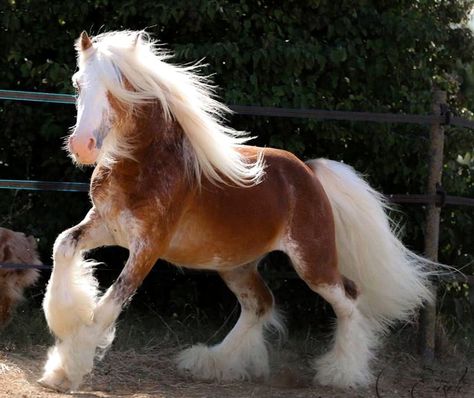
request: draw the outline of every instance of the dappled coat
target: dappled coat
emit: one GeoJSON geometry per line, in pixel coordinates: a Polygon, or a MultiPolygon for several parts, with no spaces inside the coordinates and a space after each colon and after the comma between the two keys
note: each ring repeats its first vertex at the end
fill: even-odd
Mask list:
{"type": "MultiPolygon", "coordinates": [[[[0,269],[0,328],[4,327],[11,319],[12,312],[15,306],[23,297],[24,289],[29,286],[33,285],[37,280],[39,276],[39,271],[35,269],[25,269],[21,270],[15,269],[0,269]]],[[[37,250],[36,242],[34,236],[26,236],[25,234],[0,227],[0,263],[21,264],[41,264],[37,250]]]]}

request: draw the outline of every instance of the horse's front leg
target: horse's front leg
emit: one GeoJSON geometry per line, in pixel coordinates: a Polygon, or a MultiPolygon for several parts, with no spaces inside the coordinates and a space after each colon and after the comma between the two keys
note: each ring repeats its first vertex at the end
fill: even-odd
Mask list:
{"type": "MultiPolygon", "coordinates": [[[[146,245],[141,240],[139,244],[131,246],[129,259],[117,280],[95,304],[89,322],[84,322],[70,335],[58,342],[51,353],[48,362],[57,369],[56,363],[60,362],[60,381],[53,384],[42,382],[50,387],[64,391],[77,390],[84,376],[92,370],[94,358],[96,354],[97,348],[106,349],[112,342],[114,336],[115,322],[121,311],[123,306],[133,294],[158,259],[158,251],[151,245],[146,245]]],[[[47,363],[45,377],[47,377],[48,367],[47,363]]],[[[55,378],[59,373],[55,371],[55,378]]]]}
{"type": "Polygon", "coordinates": [[[83,260],[83,251],[102,246],[113,245],[115,241],[109,232],[103,220],[93,207],[81,223],[61,233],[55,241],[53,252],[54,267],[46,291],[43,306],[48,325],[51,330],[57,338],[62,339],[71,334],[78,326],[92,322],[92,312],[94,308],[98,291],[96,281],[92,274],[94,262],[83,260]]]}
{"type": "Polygon", "coordinates": [[[40,383],[49,387],[60,390],[68,388],[66,363],[64,359],[67,355],[65,348],[69,349],[79,329],[84,325],[92,324],[94,311],[97,301],[98,289],[97,282],[93,276],[93,261],[85,261],[82,256],[83,251],[102,246],[116,244],[100,215],[92,208],[82,222],[60,234],[55,242],[53,252],[54,267],[47,287],[43,303],[43,307],[48,326],[57,339],[56,345],[50,350],[43,377],[40,379],[40,383]]]}

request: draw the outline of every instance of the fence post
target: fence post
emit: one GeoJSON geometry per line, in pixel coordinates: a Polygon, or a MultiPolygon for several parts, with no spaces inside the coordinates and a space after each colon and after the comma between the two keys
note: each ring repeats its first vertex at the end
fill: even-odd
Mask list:
{"type": "MultiPolygon", "coordinates": [[[[430,135],[429,164],[429,172],[427,190],[427,195],[435,195],[437,192],[437,187],[441,184],[443,164],[444,136],[444,127],[438,119],[431,124],[430,135]]],[[[431,304],[427,305],[421,312],[420,317],[420,348],[423,360],[427,362],[433,361],[435,357],[436,312],[436,301],[437,285],[432,286],[435,301],[431,304]]],[[[430,259],[434,261],[438,261],[439,228],[440,228],[440,214],[441,208],[434,203],[427,204],[425,238],[424,242],[425,248],[425,255],[430,259]]],[[[435,88],[433,92],[432,115],[441,116],[446,106],[447,97],[446,92],[435,88]]]]}

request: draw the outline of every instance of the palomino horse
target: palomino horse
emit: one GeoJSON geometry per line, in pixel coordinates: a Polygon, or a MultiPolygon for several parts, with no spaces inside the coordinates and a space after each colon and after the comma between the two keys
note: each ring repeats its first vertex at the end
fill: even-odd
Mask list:
{"type": "MultiPolygon", "coordinates": [[[[0,328],[5,327],[9,322],[15,307],[23,298],[24,289],[34,284],[39,277],[39,271],[36,269],[0,269],[0,328]]],[[[33,236],[27,236],[23,233],[14,231],[0,227],[0,262],[10,264],[34,264],[38,265],[42,264],[39,258],[36,241],[33,236]]]]}
{"type": "Polygon", "coordinates": [[[75,390],[85,375],[91,371],[96,351],[110,346],[114,335],[114,324],[122,309],[159,258],[188,268],[216,270],[240,301],[241,316],[232,330],[220,344],[210,347],[198,345],[183,351],[177,359],[178,367],[196,378],[228,380],[267,376],[269,372],[268,353],[264,337],[264,328],[282,327],[274,309],[273,296],[257,272],[258,261],[269,252],[279,250],[287,254],[299,276],[317,293],[332,305],[337,316],[337,326],[332,349],[316,361],[316,382],[344,387],[367,385],[371,379],[370,363],[378,338],[394,320],[406,319],[415,308],[431,297],[427,282],[426,261],[407,250],[392,232],[381,195],[374,191],[351,167],[323,159],[304,163],[288,152],[241,145],[247,137],[223,125],[221,116],[228,110],[213,98],[211,86],[190,67],[178,67],[165,62],[167,58],[143,32],[107,32],[91,39],[84,32],[77,43],[79,71],[72,78],[78,91],[76,127],[68,142],[68,148],[75,162],[95,165],[90,188],[92,208],[81,223],[60,234],[54,245],[54,267],[44,301],[44,309],[49,326],[57,340],[50,352],[40,384],[58,390],[75,390]],[[104,245],[119,245],[129,249],[129,258],[117,280],[103,295],[99,295],[91,264],[83,261],[82,252],[104,245]]]}

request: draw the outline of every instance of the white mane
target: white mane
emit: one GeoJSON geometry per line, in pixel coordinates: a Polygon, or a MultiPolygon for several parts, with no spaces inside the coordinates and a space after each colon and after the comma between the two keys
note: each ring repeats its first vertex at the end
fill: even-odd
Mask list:
{"type": "Polygon", "coordinates": [[[213,88],[206,78],[198,75],[194,72],[198,65],[188,66],[176,66],[165,62],[171,55],[160,50],[145,32],[122,31],[104,33],[93,38],[94,51],[79,52],[79,64],[83,63],[90,57],[97,57],[102,80],[111,94],[124,103],[132,105],[158,99],[161,103],[166,119],[174,117],[182,127],[194,151],[194,155],[187,166],[200,184],[202,174],[214,183],[230,182],[240,186],[249,186],[258,184],[264,174],[264,163],[261,155],[251,162],[243,158],[235,148],[249,139],[245,133],[237,131],[223,124],[223,116],[230,111],[227,107],[213,98],[213,88]],[[134,90],[128,90],[123,86],[122,76],[130,83],[134,90]]]}

